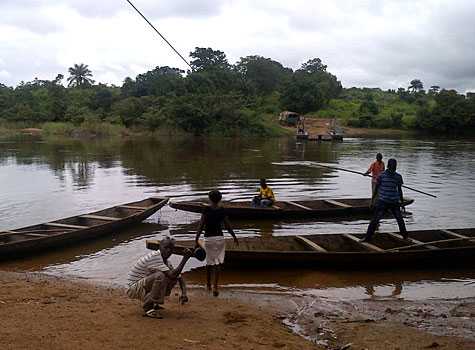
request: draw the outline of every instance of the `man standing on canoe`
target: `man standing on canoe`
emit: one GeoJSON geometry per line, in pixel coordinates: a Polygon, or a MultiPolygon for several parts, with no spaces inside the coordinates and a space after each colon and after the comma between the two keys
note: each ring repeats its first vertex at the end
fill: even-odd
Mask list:
{"type": "Polygon", "coordinates": [[[385,169],[385,165],[383,161],[382,162],[383,157],[381,153],[377,153],[376,158],[377,159],[373,162],[365,173],[365,175],[367,175],[371,174],[372,178],[371,185],[372,183],[372,197],[375,198],[375,191],[378,178],[380,175],[385,169]]]}
{"type": "Polygon", "coordinates": [[[378,195],[378,199],[376,203],[374,215],[368,227],[366,235],[362,240],[364,242],[370,241],[378,225],[386,210],[390,210],[392,214],[396,219],[399,227],[399,230],[404,239],[408,238],[406,227],[402,216],[400,208],[403,203],[403,196],[402,189],[403,179],[401,175],[396,172],[397,162],[395,159],[388,159],[388,169],[381,173],[377,180],[375,191],[372,198],[372,204],[377,194],[378,195]]]}
{"type": "Polygon", "coordinates": [[[271,188],[267,185],[266,180],[267,179],[264,178],[260,179],[260,183],[259,194],[253,198],[252,205],[254,207],[270,207],[274,204],[275,200],[275,197],[273,192],[271,188]]]}
{"type": "Polygon", "coordinates": [[[142,300],[143,304],[144,316],[155,318],[163,318],[159,310],[164,302],[165,296],[169,296],[172,289],[178,281],[181,289],[181,295],[180,300],[183,304],[188,301],[185,282],[180,274],[187,261],[193,254],[191,250],[186,249],[182,260],[175,270],[168,259],[172,254],[175,243],[174,239],[168,237],[160,241],[160,245],[159,249],[140,258],[131,270],[128,277],[128,287],[127,294],[130,298],[142,300]]]}

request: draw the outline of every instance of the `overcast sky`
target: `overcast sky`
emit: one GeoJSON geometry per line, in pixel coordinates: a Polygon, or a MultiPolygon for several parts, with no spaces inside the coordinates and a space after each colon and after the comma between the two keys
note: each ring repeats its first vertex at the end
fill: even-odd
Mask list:
{"type": "MultiPolygon", "coordinates": [[[[214,0],[134,0],[135,3],[185,56],[196,47],[210,47],[224,51],[232,64],[244,56],[257,54],[277,60],[284,65],[296,69],[309,58],[320,57],[328,66],[328,70],[337,75],[345,87],[359,86],[390,88],[407,87],[410,79],[420,78],[426,87],[433,85],[465,91],[475,91],[475,0],[214,0]]],[[[158,66],[168,65],[186,69],[185,65],[161,40],[132,9],[125,0],[0,0],[0,82],[9,85],[35,78],[52,79],[59,73],[67,75],[67,68],[76,63],[88,64],[97,82],[120,84],[127,75],[132,77],[158,66]]]]}

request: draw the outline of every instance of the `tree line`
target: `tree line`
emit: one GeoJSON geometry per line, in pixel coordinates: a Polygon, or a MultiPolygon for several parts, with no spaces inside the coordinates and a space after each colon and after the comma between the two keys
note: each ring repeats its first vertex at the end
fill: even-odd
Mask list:
{"type": "Polygon", "coordinates": [[[127,127],[142,127],[152,130],[162,127],[175,128],[196,134],[267,134],[271,132],[266,115],[276,114],[282,109],[295,110],[302,113],[318,110],[332,98],[336,98],[342,89],[341,84],[334,75],[326,71],[326,66],[317,58],[308,61],[295,71],[274,60],[260,56],[245,56],[234,64],[230,64],[224,52],[207,48],[197,48],[190,53],[192,70],[187,72],[176,68],[161,65],[134,78],[126,77],[121,87],[96,84],[92,79],[92,73],[87,65],[79,64],[70,68],[66,88],[62,83],[64,76],[60,74],[53,80],[35,80],[28,82],[23,82],[14,88],[0,85],[0,118],[13,121],[30,121],[43,122],[47,121],[81,123],[87,120],[98,120],[121,124],[127,127]]]}
{"type": "MultiPolygon", "coordinates": [[[[95,83],[91,70],[84,64],[76,64],[69,69],[69,75],[66,80],[67,86],[63,85],[64,76],[60,74],[53,80],[35,80],[28,82],[22,82],[15,87],[10,87],[0,84],[0,119],[18,122],[68,122],[78,125],[90,121],[106,122],[151,130],[162,128],[172,128],[199,135],[208,134],[240,135],[251,134],[267,135],[274,133],[275,117],[281,110],[289,110],[304,114],[309,113],[313,115],[324,113],[338,117],[338,111],[332,107],[351,99],[352,112],[348,119],[349,124],[369,127],[380,126],[376,121],[384,119],[379,95],[372,89],[344,89],[336,76],[327,71],[327,66],[318,58],[309,59],[299,69],[293,70],[272,59],[255,55],[243,57],[233,65],[229,62],[224,52],[210,48],[196,48],[190,55],[190,63],[193,69],[186,72],[175,67],[161,66],[132,78],[126,77],[121,87],[95,83]]],[[[474,127],[474,99],[451,90],[446,90],[434,85],[426,92],[421,81],[415,78],[407,89],[388,90],[385,94],[414,107],[414,120],[409,127],[426,129],[459,131],[474,127]]],[[[395,111],[389,126],[400,127],[405,116],[395,111]]]]}

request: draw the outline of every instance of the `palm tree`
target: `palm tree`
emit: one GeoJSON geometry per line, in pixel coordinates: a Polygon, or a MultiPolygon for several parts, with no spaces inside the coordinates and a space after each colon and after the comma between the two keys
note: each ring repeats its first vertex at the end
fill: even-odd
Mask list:
{"type": "Polygon", "coordinates": [[[92,85],[95,81],[89,78],[92,77],[92,72],[89,70],[88,65],[82,64],[76,64],[68,69],[70,75],[67,80],[68,82],[68,87],[72,86],[79,87],[84,87],[92,85]]]}

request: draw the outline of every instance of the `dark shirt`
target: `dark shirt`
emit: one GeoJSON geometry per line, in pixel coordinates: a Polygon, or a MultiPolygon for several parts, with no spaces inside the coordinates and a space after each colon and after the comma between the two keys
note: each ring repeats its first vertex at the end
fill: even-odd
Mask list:
{"type": "Polygon", "coordinates": [[[396,172],[392,173],[388,170],[383,171],[377,179],[379,187],[378,192],[379,196],[379,200],[389,203],[397,203],[400,199],[399,188],[403,183],[403,179],[401,175],[396,172]]]}
{"type": "Polygon", "coordinates": [[[220,207],[214,208],[215,207],[206,206],[203,212],[204,220],[204,232],[205,230],[204,236],[207,237],[219,236],[223,236],[223,231],[222,229],[225,217],[225,213],[224,208],[220,207]]]}

